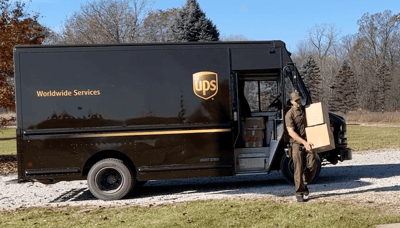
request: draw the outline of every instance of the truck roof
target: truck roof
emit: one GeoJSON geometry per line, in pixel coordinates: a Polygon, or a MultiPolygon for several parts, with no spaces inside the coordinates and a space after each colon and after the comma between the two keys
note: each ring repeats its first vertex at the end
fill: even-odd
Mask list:
{"type": "Polygon", "coordinates": [[[274,40],[270,41],[232,41],[224,42],[226,41],[208,42],[167,42],[161,43],[163,42],[153,43],[133,43],[111,44],[76,44],[54,45],[16,45],[15,48],[61,48],[66,47],[64,48],[73,47],[102,47],[125,46],[180,46],[188,46],[192,45],[196,46],[211,45],[258,45],[256,44],[263,45],[270,45],[276,47],[286,47],[285,43],[280,40],[274,40]]]}

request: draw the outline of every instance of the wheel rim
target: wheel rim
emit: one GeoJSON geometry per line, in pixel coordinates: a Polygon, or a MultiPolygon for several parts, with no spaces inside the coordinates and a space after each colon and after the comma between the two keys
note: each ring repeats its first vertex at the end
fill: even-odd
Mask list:
{"type": "Polygon", "coordinates": [[[123,184],[123,178],[121,174],[118,170],[111,168],[104,168],[100,170],[99,171],[95,177],[95,183],[97,188],[102,191],[106,194],[112,194],[118,191],[122,188],[123,184]]]}

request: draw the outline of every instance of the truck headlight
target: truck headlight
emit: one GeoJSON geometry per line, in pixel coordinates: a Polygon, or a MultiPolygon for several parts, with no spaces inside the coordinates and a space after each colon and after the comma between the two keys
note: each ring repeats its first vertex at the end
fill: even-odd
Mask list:
{"type": "Polygon", "coordinates": [[[339,138],[343,138],[341,139],[347,138],[347,132],[345,129],[344,131],[340,131],[339,134],[339,138]]]}
{"type": "Polygon", "coordinates": [[[338,140],[339,144],[347,144],[347,132],[345,129],[344,131],[340,131],[338,135],[338,140]]]}

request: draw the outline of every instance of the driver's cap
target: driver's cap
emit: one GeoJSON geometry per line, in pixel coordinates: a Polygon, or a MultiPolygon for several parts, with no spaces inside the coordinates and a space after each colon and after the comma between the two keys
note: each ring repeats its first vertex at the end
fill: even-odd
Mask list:
{"type": "Polygon", "coordinates": [[[292,101],[296,101],[297,99],[301,99],[301,98],[298,92],[296,91],[295,91],[291,93],[290,96],[292,101]]]}

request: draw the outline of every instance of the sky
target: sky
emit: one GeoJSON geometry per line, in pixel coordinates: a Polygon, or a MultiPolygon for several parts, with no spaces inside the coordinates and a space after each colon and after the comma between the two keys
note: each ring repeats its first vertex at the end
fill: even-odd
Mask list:
{"type": "MultiPolygon", "coordinates": [[[[307,30],[316,24],[323,24],[321,23],[334,24],[341,32],[341,36],[357,33],[358,29],[357,21],[366,13],[373,14],[385,11],[390,10],[394,13],[400,13],[400,0],[335,0],[331,1],[313,0],[304,0],[304,1],[292,0],[198,0],[198,2],[208,18],[216,25],[222,36],[232,34],[241,34],[253,40],[281,40],[285,42],[288,50],[292,52],[295,51],[298,42],[307,38],[307,30]]],[[[29,5],[29,10],[35,12],[39,11],[42,17],[38,22],[52,29],[59,30],[67,18],[72,15],[74,11],[79,11],[81,4],[87,3],[87,0],[33,0],[29,5]]],[[[152,9],[160,9],[164,10],[169,8],[180,7],[185,4],[186,0],[155,0],[155,4],[152,9]]]]}

